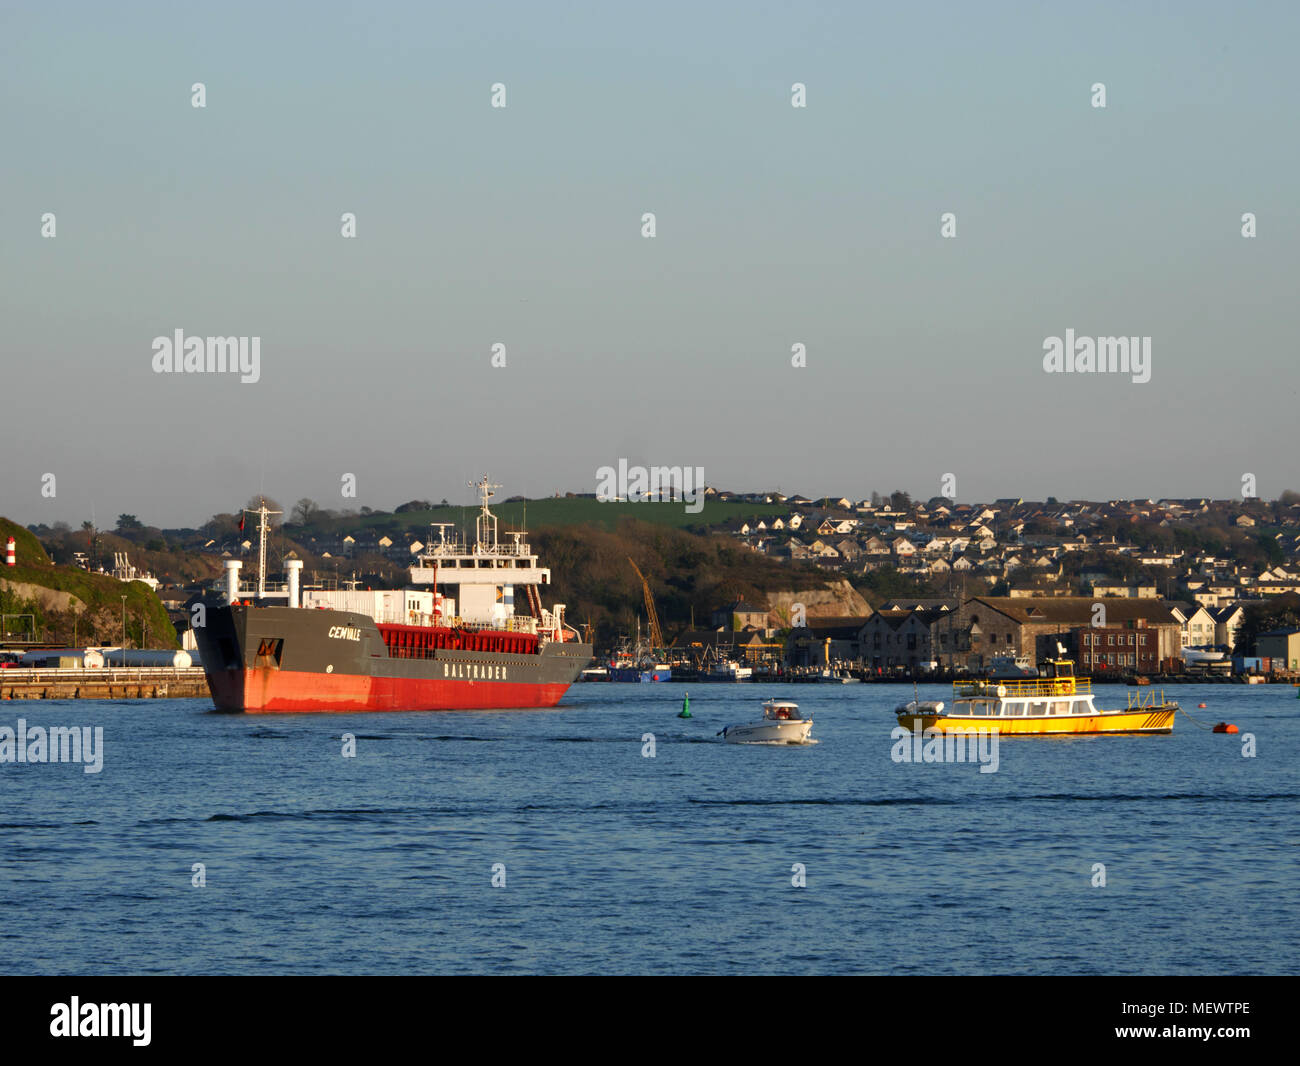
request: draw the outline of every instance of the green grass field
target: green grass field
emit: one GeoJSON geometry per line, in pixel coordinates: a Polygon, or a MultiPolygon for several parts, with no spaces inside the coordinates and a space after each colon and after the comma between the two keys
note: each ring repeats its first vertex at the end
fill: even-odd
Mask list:
{"type": "MultiPolygon", "coordinates": [[[[71,594],[83,603],[78,613],[103,611],[116,612],[121,605],[121,597],[125,596],[129,635],[136,643],[141,639],[140,620],[145,619],[148,624],[149,643],[151,647],[174,648],[178,646],[175,632],[166,610],[154,592],[142,582],[125,583],[108,576],[68,567],[20,566],[0,569],[0,580],[34,585],[71,594]]],[[[31,610],[36,614],[38,625],[47,625],[50,613],[35,604],[22,601],[6,590],[0,596],[7,611],[20,612],[31,610]]],[[[47,637],[53,640],[57,634],[49,633],[47,637]]]]}

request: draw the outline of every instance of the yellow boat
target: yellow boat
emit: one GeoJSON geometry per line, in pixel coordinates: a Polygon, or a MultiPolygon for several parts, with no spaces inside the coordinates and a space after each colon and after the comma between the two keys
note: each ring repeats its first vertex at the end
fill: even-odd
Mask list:
{"type": "Polygon", "coordinates": [[[1178,704],[1164,699],[1163,692],[1129,693],[1127,708],[1110,710],[1095,708],[1090,678],[1075,678],[1071,660],[1049,660],[1047,677],[1021,681],[970,681],[954,683],[954,711],[945,713],[942,704],[908,704],[896,713],[900,724],[912,731],[996,730],[1001,735],[1042,735],[1171,733],[1178,704]]]}

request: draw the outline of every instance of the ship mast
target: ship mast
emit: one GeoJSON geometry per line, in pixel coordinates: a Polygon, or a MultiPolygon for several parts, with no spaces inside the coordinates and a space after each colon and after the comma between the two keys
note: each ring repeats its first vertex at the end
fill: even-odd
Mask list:
{"type": "Polygon", "coordinates": [[[269,510],[264,497],[259,497],[260,505],[254,513],[258,514],[259,550],[257,597],[261,600],[265,595],[266,559],[267,537],[270,527],[268,520],[270,515],[282,514],[282,512],[269,510]]]}
{"type": "Polygon", "coordinates": [[[501,485],[490,483],[486,475],[479,482],[470,483],[470,487],[478,489],[481,499],[481,512],[476,521],[476,543],[475,552],[480,553],[488,553],[495,552],[498,543],[497,536],[497,517],[490,511],[489,502],[494,494],[491,490],[502,487],[501,485]]]}

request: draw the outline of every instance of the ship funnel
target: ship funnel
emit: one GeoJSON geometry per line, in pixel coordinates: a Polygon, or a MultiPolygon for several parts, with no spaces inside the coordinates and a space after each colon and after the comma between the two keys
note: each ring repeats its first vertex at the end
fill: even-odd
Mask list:
{"type": "Polygon", "coordinates": [[[300,573],[304,564],[302,560],[295,559],[285,561],[285,566],[287,578],[288,606],[292,608],[300,607],[300,573]]]}
{"type": "Polygon", "coordinates": [[[238,600],[239,594],[239,571],[242,566],[242,562],[238,560],[229,560],[225,561],[227,584],[227,601],[232,604],[238,600]]]}

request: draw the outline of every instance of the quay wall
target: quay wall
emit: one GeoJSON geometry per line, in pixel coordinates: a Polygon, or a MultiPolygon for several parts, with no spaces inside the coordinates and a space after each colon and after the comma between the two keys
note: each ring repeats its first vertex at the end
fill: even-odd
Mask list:
{"type": "Polygon", "coordinates": [[[0,700],[81,699],[210,698],[210,691],[202,667],[185,668],[7,668],[0,671],[0,700]]]}

